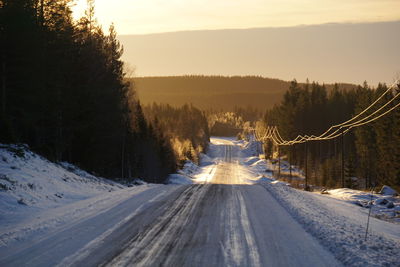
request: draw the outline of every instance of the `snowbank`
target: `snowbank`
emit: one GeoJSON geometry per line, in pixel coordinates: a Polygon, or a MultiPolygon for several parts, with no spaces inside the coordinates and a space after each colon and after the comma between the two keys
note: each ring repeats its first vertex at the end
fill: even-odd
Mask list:
{"type": "Polygon", "coordinates": [[[73,222],[96,215],[111,208],[134,195],[154,187],[157,185],[144,185],[130,188],[106,179],[96,177],[67,162],[56,164],[30,151],[26,146],[6,145],[0,145],[0,249],[17,243],[22,244],[26,240],[33,240],[49,234],[56,229],[69,225],[73,222]]]}
{"type": "MultiPolygon", "coordinates": [[[[390,193],[388,195],[376,194],[371,194],[371,192],[367,192],[345,188],[342,188],[325,191],[328,193],[325,196],[341,200],[367,209],[371,208],[371,216],[381,219],[400,224],[400,197],[392,196],[393,191],[387,191],[390,193]]],[[[381,190],[382,193],[386,191],[381,190]]]]}
{"type": "Polygon", "coordinates": [[[255,164],[256,164],[261,161],[263,164],[265,162],[262,162],[259,157],[251,156],[253,157],[246,158],[243,162],[244,165],[253,166],[255,164]]]}
{"type": "Polygon", "coordinates": [[[380,191],[379,193],[383,195],[393,196],[397,196],[399,195],[397,191],[390,187],[386,185],[384,185],[380,191]]]}
{"type": "Polygon", "coordinates": [[[261,142],[257,141],[248,141],[250,142],[245,142],[242,146],[242,153],[248,156],[258,156],[258,155],[263,153],[262,145],[261,142]]]}
{"type": "Polygon", "coordinates": [[[215,160],[210,157],[207,155],[203,153],[200,153],[200,164],[198,165],[202,166],[206,166],[211,164],[215,164],[215,160]]]}
{"type": "Polygon", "coordinates": [[[193,162],[189,160],[187,160],[181,170],[178,170],[178,173],[174,174],[170,174],[167,179],[167,184],[183,184],[181,185],[188,184],[193,184],[194,175],[199,171],[200,167],[196,164],[193,162]]]}
{"type": "Polygon", "coordinates": [[[178,184],[183,185],[197,183],[206,183],[210,182],[213,176],[216,169],[216,164],[215,160],[204,154],[201,154],[200,159],[200,164],[198,165],[191,161],[187,160],[181,170],[178,170],[178,174],[170,174],[167,181],[167,184],[178,184]]]}
{"type": "Polygon", "coordinates": [[[45,209],[53,208],[80,200],[86,199],[101,193],[114,191],[125,187],[109,180],[96,177],[68,163],[55,164],[40,156],[30,151],[26,146],[4,145],[0,145],[0,219],[2,226],[6,225],[13,224],[25,218],[30,214],[38,212],[45,209]]]}
{"type": "Polygon", "coordinates": [[[178,174],[170,174],[167,181],[168,184],[193,184],[193,180],[188,177],[184,175],[178,174]]]}
{"type": "Polygon", "coordinates": [[[399,260],[398,252],[400,251],[400,225],[386,222],[371,217],[370,228],[367,241],[364,241],[368,210],[345,202],[308,192],[297,190],[280,183],[260,182],[304,228],[308,232],[318,239],[321,243],[333,253],[335,257],[347,266],[399,266],[399,260]]]}

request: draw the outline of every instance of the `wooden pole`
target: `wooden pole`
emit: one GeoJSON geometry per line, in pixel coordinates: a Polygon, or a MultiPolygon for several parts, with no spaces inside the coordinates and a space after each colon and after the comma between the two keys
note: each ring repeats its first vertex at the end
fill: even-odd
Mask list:
{"type": "Polygon", "coordinates": [[[342,130],[341,139],[341,180],[342,188],[346,187],[345,186],[344,179],[344,134],[342,130]]]}
{"type": "Polygon", "coordinates": [[[290,146],[289,157],[289,169],[290,179],[290,183],[292,180],[292,154],[293,146],[290,146]]]}
{"type": "Polygon", "coordinates": [[[281,171],[281,161],[280,152],[280,148],[278,145],[278,179],[280,179],[281,171]]]}
{"type": "Polygon", "coordinates": [[[308,149],[307,142],[305,142],[305,190],[308,190],[308,149]]]}

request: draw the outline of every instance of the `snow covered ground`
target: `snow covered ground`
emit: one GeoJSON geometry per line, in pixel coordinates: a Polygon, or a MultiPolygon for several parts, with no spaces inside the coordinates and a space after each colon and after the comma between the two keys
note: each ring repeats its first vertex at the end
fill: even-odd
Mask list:
{"type": "MultiPolygon", "coordinates": [[[[218,162],[205,154],[200,154],[200,166],[197,165],[190,161],[186,161],[183,168],[180,171],[179,169],[177,174],[173,174],[169,175],[167,184],[181,185],[199,183],[206,183],[210,182],[215,172],[218,162]]],[[[209,145],[213,147],[213,144],[209,145]]]]}
{"type": "Polygon", "coordinates": [[[326,190],[326,196],[341,200],[354,205],[360,206],[364,213],[369,211],[371,207],[371,216],[380,219],[395,223],[400,224],[400,197],[382,193],[384,194],[373,192],[366,192],[358,190],[354,190],[346,188],[342,188],[338,189],[326,190]]]}
{"type": "Polygon", "coordinates": [[[0,256],[4,249],[12,244],[19,244],[26,240],[35,239],[50,233],[54,230],[85,218],[96,215],[139,193],[157,185],[150,185],[130,188],[103,178],[96,177],[68,163],[55,164],[32,152],[26,146],[6,145],[0,145],[0,256]]]}
{"type": "Polygon", "coordinates": [[[272,194],[305,229],[319,240],[326,247],[343,263],[348,266],[399,266],[400,262],[399,256],[400,246],[400,225],[387,222],[372,217],[370,220],[369,232],[366,241],[364,241],[367,222],[368,210],[346,202],[321,195],[297,190],[280,183],[275,183],[262,182],[263,186],[272,194]]]}
{"type": "MultiPolygon", "coordinates": [[[[68,266],[127,265],[144,266],[162,264],[170,266],[204,265],[244,266],[339,266],[343,264],[347,266],[400,266],[400,224],[371,217],[369,234],[364,242],[368,208],[354,204],[369,198],[369,194],[347,189],[330,190],[330,194],[324,195],[294,189],[284,182],[273,180],[273,163],[259,157],[259,143],[239,141],[230,138],[212,138],[209,152],[201,157],[200,166],[187,162],[180,172],[169,177],[170,185],[154,185],[150,184],[128,187],[93,176],[66,163],[58,165],[50,162],[31,152],[15,147],[0,146],[0,266],[68,266]]],[[[373,210],[383,201],[375,195],[373,210]]],[[[398,197],[390,199],[396,208],[398,197]]]]}
{"type": "Polygon", "coordinates": [[[0,145],[0,198],[1,220],[14,223],[18,220],[20,213],[24,215],[32,210],[39,211],[39,210],[52,208],[60,206],[90,197],[103,192],[109,192],[124,188],[123,186],[108,180],[96,177],[87,173],[68,163],[54,164],[34,153],[30,151],[25,147],[9,146],[0,145]]]}

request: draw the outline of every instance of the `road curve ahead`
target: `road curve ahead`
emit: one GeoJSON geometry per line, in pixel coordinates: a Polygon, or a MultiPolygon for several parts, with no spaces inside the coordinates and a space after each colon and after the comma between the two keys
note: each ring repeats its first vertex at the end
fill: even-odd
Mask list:
{"type": "MultiPolygon", "coordinates": [[[[241,147],[226,142],[213,145],[209,155],[219,160],[211,183],[177,186],[163,197],[157,198],[144,208],[136,210],[134,215],[110,233],[87,244],[69,255],[64,255],[59,261],[59,266],[212,266],[341,266],[327,250],[326,250],[295,221],[263,186],[247,183],[246,175],[250,175],[245,166],[240,164],[241,147]]],[[[42,263],[39,258],[36,262],[38,266],[42,263]]]]}

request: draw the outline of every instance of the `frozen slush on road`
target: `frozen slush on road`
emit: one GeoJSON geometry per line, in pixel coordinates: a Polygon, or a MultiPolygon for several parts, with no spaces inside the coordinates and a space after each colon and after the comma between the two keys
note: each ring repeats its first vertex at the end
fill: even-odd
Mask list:
{"type": "Polygon", "coordinates": [[[40,166],[40,170],[48,169],[47,176],[55,177],[57,182],[47,189],[28,194],[31,189],[25,188],[23,192],[18,186],[0,192],[1,211],[7,211],[9,219],[0,222],[0,266],[193,266],[399,266],[398,250],[400,252],[400,225],[372,218],[370,235],[366,243],[363,238],[366,215],[363,208],[334,198],[296,190],[283,183],[274,180],[265,160],[255,157],[257,144],[225,138],[213,138],[207,155],[203,155],[200,166],[187,162],[179,174],[170,175],[169,185],[141,185],[128,188],[72,173],[64,166],[55,166],[33,155],[33,160],[22,161],[2,151],[7,160],[2,162],[1,171],[7,170],[6,177],[18,184],[27,183],[40,177],[40,173],[31,171],[40,166]],[[54,191],[61,192],[67,197],[72,190],[67,184],[79,183],[75,199],[70,197],[55,203],[43,200],[40,194],[54,195],[54,191]],[[91,191],[84,199],[83,192],[93,187],[94,182],[98,191],[91,191]],[[7,203],[12,203],[16,215],[14,219],[7,203]],[[28,204],[18,204],[20,194],[28,204]],[[18,165],[18,169],[10,170],[10,166],[18,165]],[[71,178],[64,181],[63,176],[71,178]]]}

